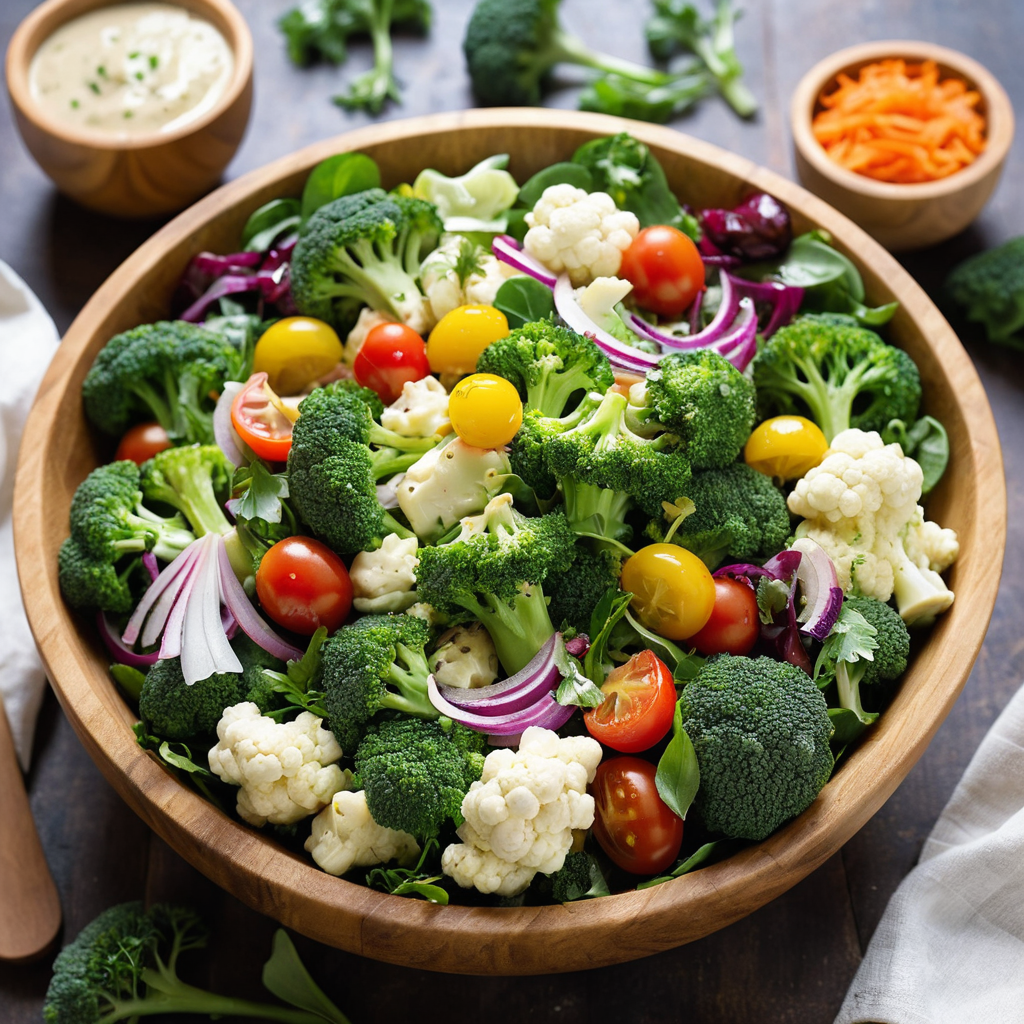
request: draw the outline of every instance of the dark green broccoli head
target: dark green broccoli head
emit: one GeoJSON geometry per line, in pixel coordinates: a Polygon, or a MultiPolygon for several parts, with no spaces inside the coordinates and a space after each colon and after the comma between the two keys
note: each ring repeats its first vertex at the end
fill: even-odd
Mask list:
{"type": "Polygon", "coordinates": [[[550,876],[551,889],[550,894],[552,902],[564,903],[599,894],[595,889],[595,880],[604,895],[608,890],[600,876],[600,871],[591,855],[583,850],[567,853],[562,868],[550,876]]]}
{"type": "Polygon", "coordinates": [[[875,628],[878,647],[873,653],[873,661],[862,659],[854,664],[851,674],[858,673],[860,682],[869,686],[898,679],[906,671],[910,650],[910,635],[906,625],[896,610],[889,604],[867,597],[846,597],[844,604],[862,615],[867,622],[875,628]]]}
{"type": "Polygon", "coordinates": [[[191,685],[185,683],[179,658],[158,660],[149,670],[143,683],[139,701],[140,717],[150,732],[165,739],[182,740],[213,734],[225,708],[232,706],[246,699],[246,688],[242,674],[230,673],[216,673],[191,685]]]}
{"type": "Polygon", "coordinates": [[[1024,324],[1024,237],[1018,237],[996,248],[972,256],[957,266],[946,280],[945,289],[951,299],[963,308],[967,319],[980,323],[985,328],[989,341],[1024,348],[1024,338],[1020,334],[1024,324]]]}
{"type": "Polygon", "coordinates": [[[756,411],[756,393],[753,383],[723,357],[707,348],[692,352],[677,352],[667,355],[646,376],[646,409],[666,428],[679,435],[683,442],[687,458],[695,469],[719,468],[732,463],[743,448],[755,423],[756,411]]]}
{"type": "Polygon", "coordinates": [[[511,469],[525,481],[541,498],[551,497],[557,488],[557,481],[550,468],[546,452],[550,439],[584,420],[600,403],[601,395],[597,392],[586,395],[572,412],[561,418],[547,417],[535,408],[525,408],[522,424],[509,446],[509,458],[511,469]]]}
{"type": "Polygon", "coordinates": [[[355,773],[366,794],[367,806],[375,822],[382,826],[410,833],[421,841],[437,836],[444,824],[451,819],[461,824],[461,802],[472,783],[481,777],[485,736],[447,720],[431,721],[403,717],[378,723],[370,727],[361,741],[355,755],[355,773]]]}
{"type": "Polygon", "coordinates": [[[779,414],[796,414],[811,417],[829,440],[850,427],[881,432],[892,418],[910,422],[916,418],[921,395],[920,377],[914,361],[903,351],[888,345],[873,331],[838,323],[830,319],[807,314],[777,331],[753,360],[753,379],[757,389],[759,414],[762,419],[779,414]]]}
{"type": "Polygon", "coordinates": [[[223,505],[229,496],[234,467],[217,445],[193,445],[167,449],[157,454],[141,466],[140,480],[143,493],[148,500],[165,502],[183,513],[197,534],[201,536],[207,533],[226,533],[232,528],[225,515],[223,505]]]}
{"type": "Polygon", "coordinates": [[[420,618],[400,615],[365,615],[352,625],[344,626],[325,642],[322,648],[320,666],[311,687],[324,693],[323,704],[328,713],[330,727],[343,749],[351,751],[368,723],[378,711],[387,709],[427,718],[439,717],[427,696],[426,686],[429,669],[424,651],[430,629],[420,618]]]}
{"type": "Polygon", "coordinates": [[[503,377],[514,384],[527,408],[536,410],[546,417],[562,417],[572,396],[579,391],[605,392],[614,382],[614,375],[607,357],[593,340],[548,320],[526,324],[485,348],[477,361],[477,371],[492,373],[503,377]]]}
{"type": "Polygon", "coordinates": [[[389,194],[377,188],[336,199],[317,210],[306,224],[291,258],[291,278],[293,298],[300,312],[330,322],[340,333],[348,331],[363,304],[405,322],[415,321],[426,301],[417,283],[421,258],[434,247],[444,227],[433,204],[422,200],[389,194]]]}
{"type": "Polygon", "coordinates": [[[243,371],[243,354],[222,335],[183,321],[167,321],[141,326],[113,337],[98,355],[83,383],[83,399],[87,418],[102,432],[119,437],[136,421],[156,419],[175,443],[213,443],[212,414],[215,402],[211,395],[220,391],[225,381],[239,378],[243,371]]]}
{"type": "Polygon", "coordinates": [[[549,612],[552,622],[560,627],[563,622],[581,633],[588,633],[595,608],[608,589],[618,589],[622,565],[620,558],[608,550],[594,552],[584,541],[575,545],[575,557],[568,571],[550,576],[545,583],[545,593],[549,599],[549,612]]]}
{"type": "Polygon", "coordinates": [[[709,830],[735,837],[759,841],[810,805],[831,774],[834,760],[828,744],[833,730],[823,696],[808,674],[797,667],[768,657],[752,658],[723,655],[709,660],[683,691],[680,701],[683,725],[695,749],[700,772],[700,785],[695,802],[709,830]]]}
{"type": "MultiPolygon", "coordinates": [[[[674,542],[698,555],[712,570],[729,554],[737,561],[763,560],[783,548],[792,528],[785,498],[770,478],[740,462],[723,468],[694,473],[686,494],[694,503],[695,511],[684,519],[672,538],[674,542]]],[[[651,521],[646,532],[655,541],[663,540],[669,527],[663,516],[651,521]]]]}

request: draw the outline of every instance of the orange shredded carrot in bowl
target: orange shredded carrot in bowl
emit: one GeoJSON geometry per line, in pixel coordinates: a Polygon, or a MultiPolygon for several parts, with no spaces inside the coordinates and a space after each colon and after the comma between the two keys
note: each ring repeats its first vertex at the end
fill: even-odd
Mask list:
{"type": "Polygon", "coordinates": [[[914,64],[900,59],[888,59],[866,65],[856,78],[841,72],[835,89],[818,97],[821,108],[812,121],[812,132],[830,158],[846,169],[884,182],[919,183],[942,179],[970,164],[985,148],[985,119],[977,110],[981,95],[958,78],[939,79],[939,68],[933,60],[914,64]]]}

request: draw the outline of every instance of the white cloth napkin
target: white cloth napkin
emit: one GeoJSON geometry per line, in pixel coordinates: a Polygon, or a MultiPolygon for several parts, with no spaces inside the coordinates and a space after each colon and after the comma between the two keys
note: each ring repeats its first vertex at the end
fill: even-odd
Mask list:
{"type": "Polygon", "coordinates": [[[1024,1021],[1024,687],[1020,688],[999,717],[977,751],[922,850],[921,859],[894,894],[873,937],[835,1023],[877,1022],[881,1024],[1007,1024],[1024,1021]]]}
{"type": "Polygon", "coordinates": [[[0,260],[0,351],[3,355],[3,372],[0,376],[0,694],[10,722],[18,758],[24,770],[29,766],[36,719],[47,684],[24,611],[16,571],[12,525],[12,510],[15,468],[25,421],[40,382],[59,343],[59,335],[52,320],[34,294],[7,265],[0,260]]]}

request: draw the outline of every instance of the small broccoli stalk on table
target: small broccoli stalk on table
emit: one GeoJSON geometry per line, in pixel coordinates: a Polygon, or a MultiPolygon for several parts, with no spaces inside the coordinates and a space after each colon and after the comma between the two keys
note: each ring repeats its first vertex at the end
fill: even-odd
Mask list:
{"type": "Polygon", "coordinates": [[[70,509],[71,534],[59,551],[59,581],[64,598],[75,607],[94,608],[113,613],[127,613],[134,605],[131,582],[140,569],[142,553],[149,551],[164,561],[172,561],[196,539],[181,515],[164,517],[145,506],[137,464],[129,461],[118,461],[95,469],[77,488],[70,509]]]}
{"type": "Polygon", "coordinates": [[[451,541],[422,549],[417,574],[417,590],[422,599],[444,614],[468,613],[483,624],[493,640],[501,664],[509,675],[523,669],[554,632],[542,586],[549,575],[566,572],[572,560],[575,535],[563,515],[556,511],[540,517],[525,517],[513,508],[511,495],[501,494],[491,500],[480,515],[464,518],[460,532],[451,541]]]}
{"type": "Polygon", "coordinates": [[[778,414],[809,415],[829,440],[851,427],[867,431],[883,431],[890,420],[915,421],[921,396],[920,375],[912,359],[902,350],[886,344],[876,332],[850,325],[827,315],[806,315],[775,332],[752,362],[761,419],[778,414]]]}
{"type": "Polygon", "coordinates": [[[225,336],[183,321],[164,321],[138,327],[113,337],[101,350],[83,382],[83,399],[86,417],[99,431],[119,438],[134,422],[156,419],[175,443],[214,443],[212,418],[216,395],[227,381],[244,377],[244,355],[225,336]]]}
{"type": "Polygon", "coordinates": [[[178,961],[182,953],[207,947],[208,933],[199,915],[188,907],[157,904],[146,911],[138,901],[113,906],[91,921],[57,957],[43,1007],[45,1024],[116,1024],[154,1015],[201,1015],[208,1018],[239,1017],[293,1024],[350,1024],[310,977],[286,932],[279,929],[274,936],[272,955],[263,967],[262,981],[267,990],[289,1006],[225,996],[193,986],[178,976],[178,961]]]}
{"type": "Polygon", "coordinates": [[[293,298],[299,311],[332,324],[342,334],[346,334],[364,304],[423,333],[433,325],[431,306],[417,283],[422,258],[435,247],[443,226],[432,203],[388,193],[376,188],[339,198],[319,208],[306,223],[292,256],[291,267],[293,298]]]}

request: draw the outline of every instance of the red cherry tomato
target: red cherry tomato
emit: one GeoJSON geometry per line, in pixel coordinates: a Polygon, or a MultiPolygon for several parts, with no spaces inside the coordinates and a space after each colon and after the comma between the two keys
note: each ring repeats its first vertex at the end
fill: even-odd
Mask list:
{"type": "Polygon", "coordinates": [[[748,654],[754,646],[760,633],[760,622],[757,601],[754,591],[744,583],[727,577],[714,578],[715,590],[715,602],[709,619],[703,628],[688,640],[701,654],[708,655],[726,653],[739,656],[748,654]]]}
{"type": "Polygon", "coordinates": [[[301,635],[310,636],[322,625],[331,633],[343,624],[350,611],[353,591],[348,572],[340,557],[324,544],[309,537],[290,537],[276,543],[263,557],[256,575],[256,590],[263,608],[271,619],[279,625],[301,635]]]}
{"type": "Polygon", "coordinates": [[[244,443],[260,458],[273,462],[282,462],[287,459],[292,440],[292,418],[285,413],[283,404],[267,383],[268,375],[264,372],[252,374],[246,385],[233,400],[231,408],[232,425],[244,443]]]}
{"type": "Polygon", "coordinates": [[[390,404],[400,397],[404,383],[422,379],[431,373],[423,339],[412,329],[402,323],[381,323],[370,330],[354,361],[353,370],[358,383],[375,391],[385,404],[390,404]]]}
{"type": "Polygon", "coordinates": [[[655,783],[656,765],[640,758],[625,756],[604,761],[598,767],[592,791],[595,801],[594,835],[605,852],[614,863],[625,871],[636,874],[655,874],[665,870],[675,861],[682,843],[684,822],[660,799],[655,783]]]}
{"type": "Polygon", "coordinates": [[[620,275],[634,284],[632,296],[640,306],[665,317],[678,317],[690,306],[698,293],[704,288],[705,274],[703,261],[694,242],[680,230],[667,225],[655,225],[641,230],[623,255],[620,275]]]}
{"type": "Polygon", "coordinates": [[[667,734],[672,724],[677,696],[671,673],[665,664],[649,649],[635,655],[608,675],[601,688],[606,697],[602,704],[584,713],[584,722],[589,733],[602,743],[618,751],[633,753],[649,749],[667,734]]]}
{"type": "Polygon", "coordinates": [[[161,451],[171,447],[171,442],[164,428],[156,422],[140,423],[129,429],[120,442],[115,455],[115,460],[130,460],[140,465],[161,451]]]}

